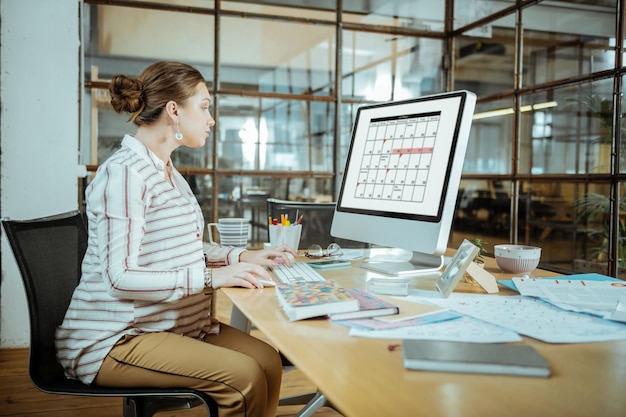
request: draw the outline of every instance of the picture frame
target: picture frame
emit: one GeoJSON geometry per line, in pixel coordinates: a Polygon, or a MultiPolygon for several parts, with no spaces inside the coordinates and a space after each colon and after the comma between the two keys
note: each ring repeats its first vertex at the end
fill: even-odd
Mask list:
{"type": "Polygon", "coordinates": [[[436,282],[436,287],[443,297],[447,298],[457,285],[464,275],[468,267],[478,254],[480,249],[475,245],[466,239],[465,238],[459,246],[455,254],[446,267],[440,278],[436,282]]]}

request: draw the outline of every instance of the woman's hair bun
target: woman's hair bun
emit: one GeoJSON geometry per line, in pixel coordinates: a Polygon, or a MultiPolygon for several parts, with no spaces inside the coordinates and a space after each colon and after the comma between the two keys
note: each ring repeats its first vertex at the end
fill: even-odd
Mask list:
{"type": "Polygon", "coordinates": [[[143,98],[143,86],[141,81],[136,78],[131,78],[124,75],[117,75],[112,78],[109,87],[109,91],[111,99],[111,104],[114,110],[118,113],[124,112],[138,114],[144,108],[145,104],[143,98]]]}

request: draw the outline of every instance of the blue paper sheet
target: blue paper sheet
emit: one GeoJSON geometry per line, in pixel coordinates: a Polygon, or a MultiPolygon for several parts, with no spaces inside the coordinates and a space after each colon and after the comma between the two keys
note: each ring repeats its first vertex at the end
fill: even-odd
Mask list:
{"type": "MultiPolygon", "coordinates": [[[[597,273],[583,273],[585,274],[580,274],[566,275],[567,279],[572,280],[578,280],[601,281],[621,281],[619,279],[605,275],[597,273]]],[[[498,280],[497,282],[513,290],[517,291],[517,289],[511,278],[506,280],[498,280]]],[[[559,278],[557,277],[546,277],[549,278],[559,278]]]]}

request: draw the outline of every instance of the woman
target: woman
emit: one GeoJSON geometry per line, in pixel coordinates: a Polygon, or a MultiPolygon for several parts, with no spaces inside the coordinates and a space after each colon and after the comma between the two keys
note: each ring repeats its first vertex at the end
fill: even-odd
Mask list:
{"type": "Polygon", "coordinates": [[[204,220],[198,203],[186,181],[172,165],[170,155],[179,146],[202,147],[215,123],[209,111],[210,97],[203,75],[191,66],[174,62],[159,62],[149,66],[137,79],[117,74],[110,83],[111,104],[118,113],[127,112],[137,128],[134,136],[126,135],[119,150],[100,166],[86,193],[89,234],[88,247],[82,266],[82,275],[63,322],[57,331],[57,356],[67,375],[88,384],[129,387],[152,386],[189,387],[207,392],[217,401],[221,416],[276,416],[282,372],[280,357],[274,348],[257,339],[210,318],[213,289],[231,286],[262,288],[261,279],[272,279],[263,267],[279,262],[290,263],[287,253],[296,254],[290,247],[256,251],[209,245],[205,255],[202,240],[204,220]]]}

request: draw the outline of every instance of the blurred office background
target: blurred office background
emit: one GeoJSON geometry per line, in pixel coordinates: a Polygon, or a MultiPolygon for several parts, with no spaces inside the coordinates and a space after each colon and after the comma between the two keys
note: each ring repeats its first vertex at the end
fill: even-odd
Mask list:
{"type": "Polygon", "coordinates": [[[612,0],[538,1],[474,0],[317,0],[209,1],[205,0],[125,1],[84,0],[82,15],[84,89],[82,96],[81,160],[91,173],[116,148],[129,125],[109,107],[106,83],[114,73],[138,74],[148,63],[163,59],[185,61],[201,68],[215,97],[213,110],[218,124],[205,149],[177,151],[175,163],[186,174],[203,205],[207,219],[242,214],[254,220],[253,246],[266,238],[265,198],[269,197],[307,201],[335,201],[339,187],[356,109],[363,103],[404,99],[463,88],[477,93],[479,100],[471,134],[450,245],[457,246],[463,238],[486,240],[488,252],[496,243],[515,242],[543,247],[542,266],[562,271],[587,270],[616,274],[626,252],[623,211],[625,170],[624,73],[624,1],[612,0]]]}

